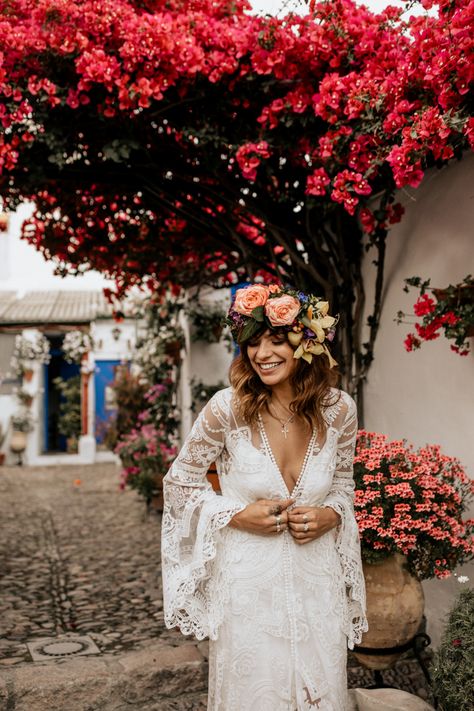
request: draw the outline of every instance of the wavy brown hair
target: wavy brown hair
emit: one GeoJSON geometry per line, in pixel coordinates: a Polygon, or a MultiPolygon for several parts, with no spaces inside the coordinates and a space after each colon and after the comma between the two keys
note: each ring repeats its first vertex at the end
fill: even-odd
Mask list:
{"type": "MultiPolygon", "coordinates": [[[[318,432],[325,433],[327,428],[327,424],[323,416],[324,409],[336,402],[335,398],[331,399],[330,388],[335,386],[339,382],[340,374],[335,368],[330,368],[326,356],[314,356],[311,364],[302,359],[298,360],[297,366],[291,377],[291,382],[296,396],[289,406],[291,412],[305,420],[311,429],[315,428],[318,432]]],[[[241,348],[241,353],[236,357],[231,365],[229,373],[229,379],[235,394],[240,414],[246,423],[251,425],[256,422],[259,412],[268,407],[271,396],[271,389],[263,383],[253,368],[247,353],[247,343],[242,343],[241,348]]],[[[257,338],[262,333],[252,336],[257,338]]]]}

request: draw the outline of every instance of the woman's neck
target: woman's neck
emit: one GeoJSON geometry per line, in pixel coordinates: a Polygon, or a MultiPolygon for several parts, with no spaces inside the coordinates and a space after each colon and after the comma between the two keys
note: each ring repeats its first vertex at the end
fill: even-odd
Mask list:
{"type": "Polygon", "coordinates": [[[291,402],[295,399],[295,394],[293,388],[290,383],[288,381],[281,383],[277,384],[271,387],[272,399],[275,402],[279,403],[283,407],[289,411],[289,407],[291,402]]]}

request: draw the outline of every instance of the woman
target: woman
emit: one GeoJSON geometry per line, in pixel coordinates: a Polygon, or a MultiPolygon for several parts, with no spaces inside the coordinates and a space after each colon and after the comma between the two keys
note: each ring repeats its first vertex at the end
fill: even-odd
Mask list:
{"type": "Polygon", "coordinates": [[[228,319],[242,352],[230,368],[231,387],[217,393],[203,410],[164,481],[165,505],[162,542],[165,620],[167,627],[178,626],[184,634],[210,637],[209,711],[300,711],[313,708],[323,711],[344,711],[347,707],[346,648],[358,641],[366,628],[364,588],[357,527],[353,512],[352,462],[357,429],[356,406],[350,395],[333,387],[336,376],[326,340],[332,340],[336,319],[328,315],[328,303],[288,288],[255,284],[237,291],[228,319]],[[216,461],[223,496],[214,494],[205,476],[211,462],[216,461]]]}

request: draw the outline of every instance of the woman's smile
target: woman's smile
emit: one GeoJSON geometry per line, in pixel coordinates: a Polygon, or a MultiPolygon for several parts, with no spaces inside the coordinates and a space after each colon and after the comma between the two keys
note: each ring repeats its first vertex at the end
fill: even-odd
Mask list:
{"type": "Polygon", "coordinates": [[[257,338],[249,342],[247,346],[247,354],[252,367],[257,373],[262,380],[270,385],[276,385],[282,383],[287,380],[293,372],[296,365],[294,358],[294,351],[287,338],[286,333],[278,333],[267,331],[257,338]]]}

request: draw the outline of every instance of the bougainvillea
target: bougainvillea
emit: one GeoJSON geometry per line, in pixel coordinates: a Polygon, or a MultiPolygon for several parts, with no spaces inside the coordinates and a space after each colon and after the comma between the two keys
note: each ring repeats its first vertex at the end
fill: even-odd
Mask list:
{"type": "MultiPolygon", "coordinates": [[[[421,292],[413,307],[413,315],[422,321],[414,323],[416,333],[410,332],[406,337],[404,343],[406,351],[411,352],[421,347],[423,342],[435,340],[442,335],[449,340],[453,341],[450,346],[451,350],[462,356],[467,356],[470,352],[470,339],[474,334],[474,278],[469,274],[461,282],[443,289],[430,287],[431,279],[423,280],[419,277],[412,277],[405,280],[406,284],[403,290],[408,291],[410,286],[418,288],[421,292]],[[431,291],[435,298],[429,295],[426,291],[431,291]]],[[[400,323],[410,323],[405,320],[408,315],[399,310],[396,321],[400,323]]]]}
{"type": "Polygon", "coordinates": [[[34,199],[37,209],[23,227],[24,237],[58,262],[59,271],[83,272],[92,266],[116,278],[119,292],[144,279],[152,287],[172,279],[185,285],[201,280],[221,284],[257,276],[274,278],[326,296],[342,319],[338,358],[345,370],[361,379],[370,362],[380,314],[386,233],[403,212],[394,199],[396,188],[419,185],[427,166],[443,163],[474,144],[474,126],[468,107],[473,69],[473,0],[439,0],[437,14],[407,18],[392,6],[377,15],[349,0],[330,0],[309,4],[307,15],[276,18],[251,15],[246,0],[102,0],[10,0],[0,8],[0,117],[4,130],[0,140],[0,190],[8,209],[25,199],[34,199]],[[364,299],[361,270],[364,240],[373,246],[378,272],[367,344],[359,343],[364,299]]]}
{"type": "Polygon", "coordinates": [[[474,483],[467,475],[458,459],[444,455],[438,445],[428,445],[416,450],[404,440],[391,441],[384,435],[359,429],[354,461],[355,493],[355,511],[361,537],[362,553],[367,560],[374,561],[398,552],[407,555],[408,568],[422,579],[448,577],[455,568],[474,557],[474,519],[462,519],[474,495],[474,483]]]}

